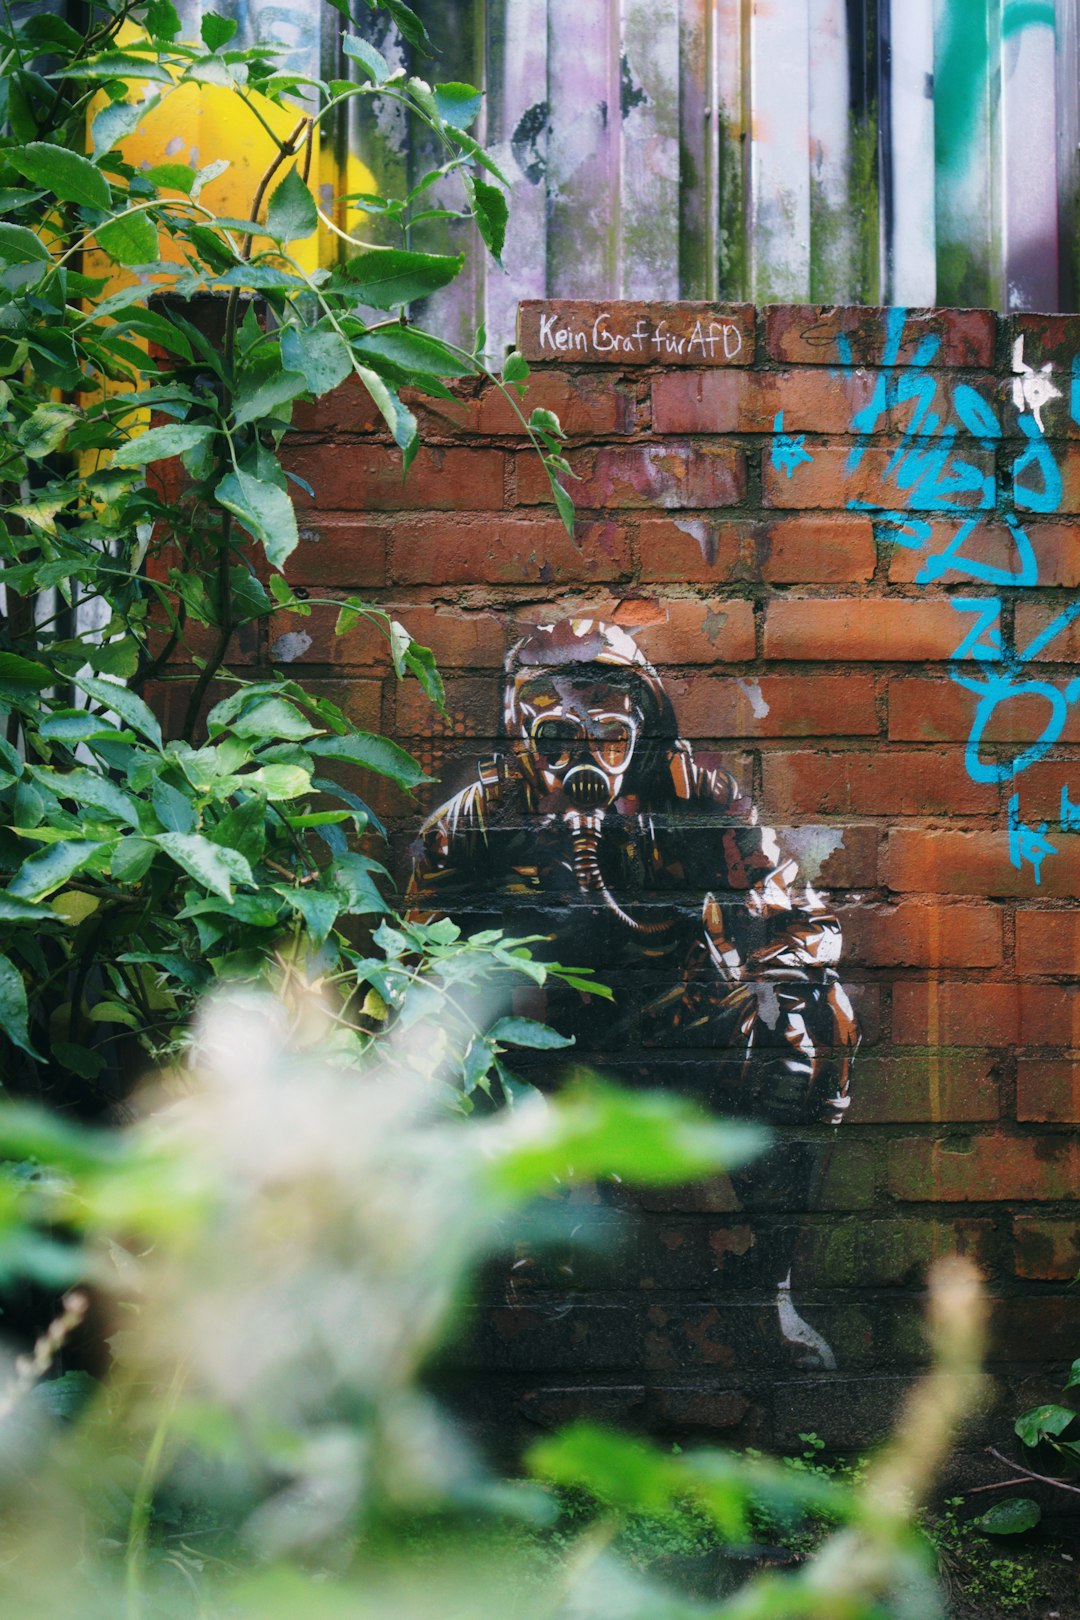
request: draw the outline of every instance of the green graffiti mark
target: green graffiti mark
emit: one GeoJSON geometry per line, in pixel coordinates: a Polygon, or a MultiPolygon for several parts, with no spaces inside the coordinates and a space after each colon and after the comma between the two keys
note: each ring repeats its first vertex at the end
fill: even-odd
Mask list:
{"type": "Polygon", "coordinates": [[[1055,27],[1055,10],[1052,0],[1006,0],[1002,17],[1002,37],[1007,38],[1026,27],[1040,25],[1055,27]]]}
{"type": "Polygon", "coordinates": [[[953,173],[965,167],[970,144],[976,129],[980,96],[989,66],[989,47],[987,21],[987,0],[949,0],[942,16],[937,43],[934,85],[935,119],[935,162],[939,173],[953,173]]]}

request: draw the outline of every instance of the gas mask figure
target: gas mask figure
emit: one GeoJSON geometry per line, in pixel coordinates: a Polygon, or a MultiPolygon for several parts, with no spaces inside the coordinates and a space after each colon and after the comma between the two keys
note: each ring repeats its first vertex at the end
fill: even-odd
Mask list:
{"type": "Polygon", "coordinates": [[[735,1206],[753,1230],[753,1257],[744,1271],[753,1293],[768,1292],[767,1325],[744,1352],[765,1363],[779,1359],[809,1368],[836,1365],[828,1342],[798,1314],[791,1296],[791,1269],[801,1214],[811,1207],[832,1132],[848,1108],[851,1065],[860,1036],[850,1003],[837,977],[840,927],[811,889],[797,888],[798,871],[727,772],[704,769],[678,734],[673,707],[656,672],[625,631],[588,619],[570,619],[538,627],[513,646],[505,663],[504,749],[426,822],[415,851],[409,901],[415,913],[452,915],[463,927],[502,926],[509,932],[550,935],[553,959],[587,962],[616,991],[614,1005],[591,998],[583,1023],[598,1066],[654,1085],[662,1074],[719,1113],[761,1120],[777,1127],[777,1146],[732,1179],[735,1206]]]}

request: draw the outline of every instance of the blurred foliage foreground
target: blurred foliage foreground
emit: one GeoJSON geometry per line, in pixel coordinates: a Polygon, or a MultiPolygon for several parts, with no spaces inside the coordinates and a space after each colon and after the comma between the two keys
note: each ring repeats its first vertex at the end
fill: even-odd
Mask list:
{"type": "Polygon", "coordinates": [[[26,1620],[236,1617],[240,1620],[491,1617],[674,1620],[706,1614],[733,1620],[816,1615],[828,1620],[932,1620],[943,1613],[930,1554],[911,1522],[975,1387],[983,1314],[976,1282],[962,1261],[947,1262],[931,1279],[933,1369],[913,1391],[896,1433],[855,1486],[722,1451],[668,1452],[582,1423],[540,1443],[525,1461],[526,1479],[497,1481],[423,1386],[424,1369],[452,1332],[472,1270],[509,1240],[554,1232],[569,1184],[606,1175],[653,1186],[700,1178],[741,1164],[763,1145],[756,1127],[711,1121],[685,1099],[572,1079],[552,1100],[533,1093],[486,1117],[461,1118],[432,1071],[439,1013],[404,1019],[362,1060],[332,1048],[333,1012],[295,981],[280,999],[251,992],[209,1004],[184,1068],[161,1075],[133,1127],[110,1133],[11,1104],[0,1113],[0,1151],[9,1161],[0,1189],[0,1264],[6,1273],[80,1282],[33,1354],[13,1361],[0,1380],[0,1613],[26,1620]],[[688,1514],[715,1526],[717,1542],[746,1547],[756,1516],[824,1516],[834,1527],[812,1558],[790,1573],[767,1573],[710,1606],[659,1586],[619,1552],[627,1521],[688,1514]],[[63,1342],[87,1312],[90,1295],[113,1354],[105,1384],[61,1368],[63,1342]]]}

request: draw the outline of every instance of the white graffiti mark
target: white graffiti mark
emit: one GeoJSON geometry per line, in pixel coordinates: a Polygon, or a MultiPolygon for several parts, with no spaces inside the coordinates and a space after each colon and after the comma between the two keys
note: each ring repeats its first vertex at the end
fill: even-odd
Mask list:
{"type": "Polygon", "coordinates": [[[1012,358],[1013,382],[1013,401],[1017,411],[1029,410],[1042,434],[1045,430],[1041,414],[1043,407],[1053,399],[1063,397],[1062,391],[1050,381],[1051,363],[1047,362],[1038,372],[1024,361],[1024,335],[1020,334],[1014,342],[1012,358]]]}
{"type": "Polygon", "coordinates": [[[755,718],[760,719],[767,717],[770,711],[770,707],[763,695],[760,682],[738,679],[737,684],[739,688],[744,694],[750,704],[752,712],[755,718]]]}
{"type": "Polygon", "coordinates": [[[274,660],[280,662],[291,662],[302,656],[312,645],[312,638],[304,632],[288,632],[278,637],[271,645],[271,655],[274,660]]]}

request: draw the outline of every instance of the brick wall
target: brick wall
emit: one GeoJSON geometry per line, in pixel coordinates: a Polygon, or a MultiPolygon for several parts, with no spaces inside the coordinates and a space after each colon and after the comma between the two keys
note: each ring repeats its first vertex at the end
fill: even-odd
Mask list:
{"type": "MultiPolygon", "coordinates": [[[[521,343],[534,368],[526,403],[555,409],[568,432],[578,518],[573,541],[555,519],[542,470],[494,387],[463,388],[454,404],[418,402],[424,445],[407,480],[370,404],[349,385],[302,417],[290,463],[315,489],[290,577],[317,596],[360,591],[392,608],[436,654],[446,680],[449,721],[441,721],[414,686],[395,683],[377,635],[333,636],[334,609],[277,618],[252,656],[332,689],[355,716],[409,745],[443,781],[426,794],[424,810],[466,781],[497,743],[501,659],[520,627],[580,612],[627,627],[666,680],[683,733],[703,757],[734,772],[844,924],[842,972],[864,1030],[852,1105],[811,1208],[773,1211],[799,1228],[798,1307],[836,1350],[836,1371],[796,1372],[771,1358],[758,1331],[768,1280],[753,1271],[753,1232],[723,1185],[637,1200],[613,1259],[581,1251],[523,1266],[512,1289],[497,1279],[470,1350],[490,1414],[542,1425],[582,1409],[628,1421],[786,1446],[808,1427],[843,1447],[879,1431],[898,1388],[923,1357],[918,1294],[931,1256],[958,1246],[979,1259],[993,1295],[995,1389],[1004,1413],[1052,1394],[1058,1367],[1080,1353],[1080,1301],[1068,1286],[1080,1263],[1075,1202],[1080,1180],[1077,835],[1061,825],[1063,786],[1080,800],[1080,709],[1069,689],[1080,624],[1056,623],[1080,583],[1080,320],[978,311],[600,306],[524,306],[521,343]],[[1057,740],[1013,777],[1010,763],[1053,731],[1057,740]],[[1017,660],[991,662],[995,630],[1017,660]]],[[[417,808],[384,794],[401,868],[417,808]]],[[[623,1067],[665,1080],[671,1052],[626,1053],[623,1067]]],[[[622,1199],[610,1192],[581,1211],[606,1232],[622,1199]]]]}

